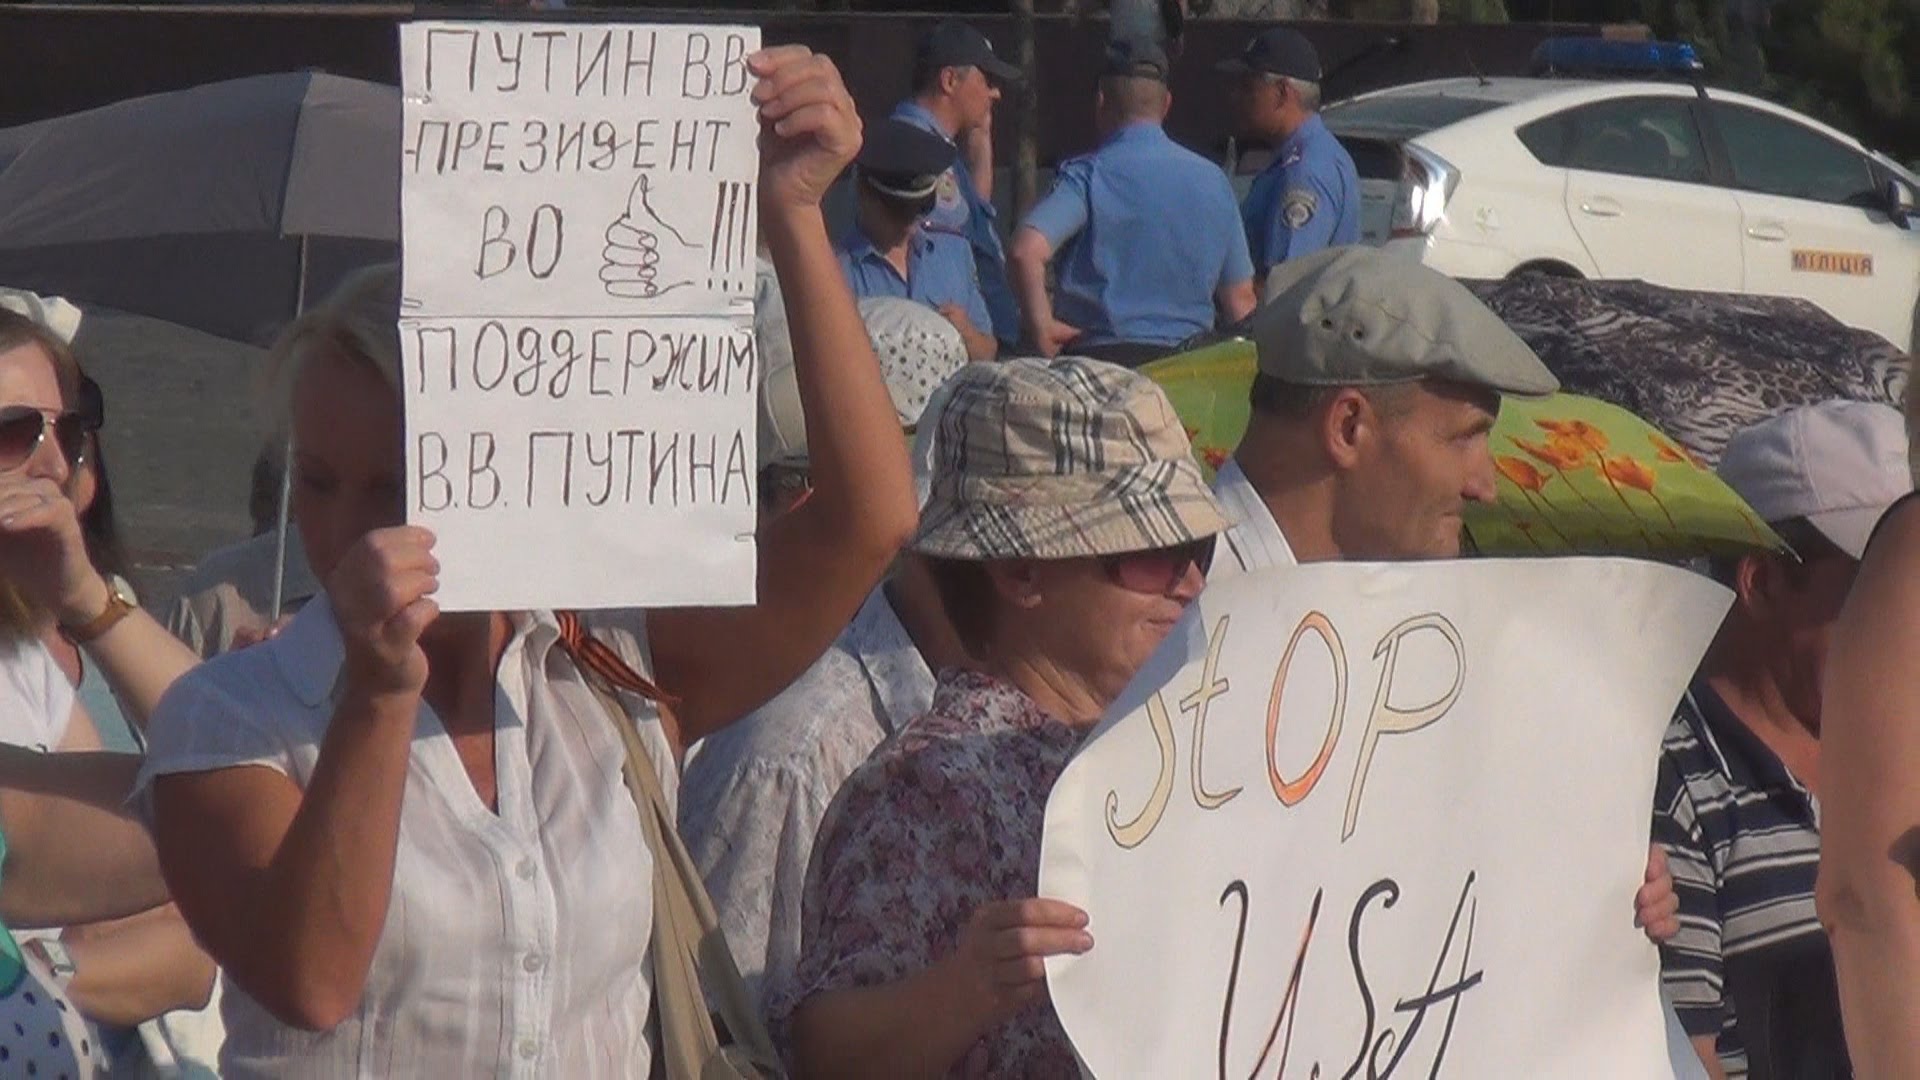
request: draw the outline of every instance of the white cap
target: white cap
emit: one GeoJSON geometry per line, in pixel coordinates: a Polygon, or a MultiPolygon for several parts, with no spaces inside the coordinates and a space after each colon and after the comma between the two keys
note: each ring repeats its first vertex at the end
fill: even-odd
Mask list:
{"type": "Polygon", "coordinates": [[[1846,401],[1832,401],[1791,410],[1743,430],[1728,441],[1717,474],[1765,520],[1772,523],[1803,517],[1837,547],[1856,560],[1862,557],[1874,527],[1892,503],[1912,489],[1905,424],[1899,411],[1884,404],[1846,401]]]}
{"type": "Polygon", "coordinates": [[[968,362],[965,342],[957,328],[934,308],[922,303],[899,297],[871,297],[859,301],[859,309],[903,429],[915,428],[935,389],[968,362]]]}
{"type": "Polygon", "coordinates": [[[45,327],[65,343],[71,345],[77,335],[83,316],[82,310],[62,297],[44,297],[29,291],[0,287],[0,306],[24,316],[45,327]]]}
{"type": "Polygon", "coordinates": [[[761,373],[757,443],[757,456],[760,469],[772,464],[804,464],[806,460],[806,434],[783,299],[771,263],[762,256],[756,273],[755,346],[761,373]]]}
{"type": "MultiPolygon", "coordinates": [[[[915,428],[935,389],[967,363],[966,344],[953,324],[929,306],[903,298],[870,298],[860,302],[860,311],[903,430],[915,428]]],[[[763,374],[760,399],[758,460],[762,468],[774,463],[805,464],[807,457],[806,432],[785,313],[762,307],[755,322],[756,344],[763,374]]]]}

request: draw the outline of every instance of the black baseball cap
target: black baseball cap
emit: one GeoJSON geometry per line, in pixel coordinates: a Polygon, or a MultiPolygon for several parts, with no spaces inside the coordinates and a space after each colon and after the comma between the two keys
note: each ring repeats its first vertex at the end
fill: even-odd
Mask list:
{"type": "Polygon", "coordinates": [[[1167,81],[1170,64],[1164,50],[1151,40],[1144,37],[1127,36],[1115,39],[1109,43],[1102,69],[1103,77],[1147,78],[1163,82],[1167,81]]]}
{"type": "Polygon", "coordinates": [[[1002,83],[1018,82],[1022,75],[1018,68],[997,56],[991,43],[980,31],[963,22],[949,19],[936,24],[920,41],[917,54],[917,64],[920,70],[954,67],[977,67],[990,79],[1002,83]]]}
{"type": "Polygon", "coordinates": [[[1251,39],[1240,55],[1216,64],[1216,71],[1236,75],[1256,73],[1280,76],[1316,83],[1321,80],[1323,73],[1317,50],[1305,36],[1290,28],[1274,26],[1251,39]]]}
{"type": "Polygon", "coordinates": [[[869,128],[855,163],[867,183],[881,193],[903,199],[919,199],[934,194],[941,176],[956,162],[957,150],[953,144],[940,136],[900,119],[890,117],[869,128]]]}

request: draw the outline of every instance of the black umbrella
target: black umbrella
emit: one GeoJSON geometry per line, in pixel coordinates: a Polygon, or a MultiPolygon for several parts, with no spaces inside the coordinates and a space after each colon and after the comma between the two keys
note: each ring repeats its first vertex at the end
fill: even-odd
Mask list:
{"type": "Polygon", "coordinates": [[[397,257],[401,109],[397,89],[314,72],[295,72],[238,79],[140,98],[0,131],[0,282],[152,316],[231,339],[259,342],[354,267],[397,257]]]}

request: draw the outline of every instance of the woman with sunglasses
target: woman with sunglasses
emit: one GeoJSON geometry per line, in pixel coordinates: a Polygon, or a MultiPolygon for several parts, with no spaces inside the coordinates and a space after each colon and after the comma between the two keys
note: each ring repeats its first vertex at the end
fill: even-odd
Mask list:
{"type": "MultiPolygon", "coordinates": [[[[76,505],[74,481],[98,427],[98,409],[82,409],[84,378],[65,342],[42,325],[10,311],[0,310],[0,669],[0,707],[13,727],[22,720],[45,735],[8,740],[45,749],[59,748],[73,723],[91,724],[76,698],[74,683],[42,641],[44,633],[54,634],[103,676],[133,725],[140,726],[174,680],[198,659],[133,602],[124,587],[97,569],[83,509],[76,505]]],[[[112,882],[102,881],[72,900],[82,909],[87,894],[108,895],[112,882]]],[[[97,488],[87,510],[99,510],[97,488]]]]}
{"type": "Polygon", "coordinates": [[[797,975],[769,1000],[776,1034],[784,1030],[801,1076],[1076,1076],[1075,1056],[1044,996],[1043,957],[1092,948],[1084,913],[1061,902],[1034,898],[1046,798],[1069,757],[1201,591],[1215,535],[1228,524],[1191,457],[1188,439],[1164,394],[1146,377],[1096,360],[1022,360],[967,367],[946,385],[935,419],[933,487],[913,549],[928,560],[946,613],[976,662],[941,673],[930,710],[874,753],[841,788],[818,833],[803,902],[803,950],[797,975]]]}
{"type": "Polygon", "coordinates": [[[158,846],[181,908],[225,973],[223,1076],[640,1076],[669,1055],[651,1021],[654,861],[622,773],[626,723],[647,748],[670,810],[684,748],[768,700],[819,656],[854,613],[914,526],[912,485],[899,424],[827,234],[821,199],[859,146],[859,118],[833,64],[801,47],[777,47],[748,58],[761,125],[760,218],[785,293],[800,395],[807,417],[813,496],[760,531],[758,605],[598,613],[582,621],[542,611],[438,612],[432,535],[404,523],[405,460],[398,275],[392,267],[363,273],[290,331],[276,349],[293,435],[293,517],[323,588],[272,640],[220,657],[180,682],[152,727],[148,765],[158,846]],[[585,673],[628,667],[614,718],[585,673]]]}
{"type": "MultiPolygon", "coordinates": [[[[16,745],[0,746],[0,820],[5,856],[0,882],[0,917],[13,926],[69,926],[135,915],[165,903],[166,893],[146,830],[122,812],[139,760],[129,753],[41,753],[75,744],[70,735],[92,730],[72,679],[41,640],[49,624],[103,674],[136,724],[142,721],[174,679],[197,659],[98,573],[69,488],[97,421],[80,407],[83,379],[64,341],[30,318],[0,309],[0,711],[16,745]]],[[[24,1072],[23,1054],[42,1075],[88,1075],[99,1052],[58,990],[65,974],[43,956],[21,951],[11,934],[0,927],[0,1020],[0,1053],[24,1072]]]]}
{"type": "MultiPolygon", "coordinates": [[[[203,1009],[211,994],[216,973],[212,959],[197,945],[177,909],[170,902],[125,919],[71,926],[24,941],[23,948],[67,979],[62,987],[73,1005],[93,1024],[114,1069],[139,1068],[147,1063],[139,1025],[177,1010],[203,1009]]],[[[82,372],[75,406],[85,433],[70,466],[66,492],[76,511],[90,560],[122,596],[135,599],[123,575],[128,567],[115,515],[110,474],[101,441],[106,419],[104,394],[96,381],[82,372]]],[[[39,639],[74,688],[78,699],[72,723],[57,748],[64,751],[110,750],[132,755],[142,747],[132,722],[99,667],[49,620],[44,620],[39,639]]]]}

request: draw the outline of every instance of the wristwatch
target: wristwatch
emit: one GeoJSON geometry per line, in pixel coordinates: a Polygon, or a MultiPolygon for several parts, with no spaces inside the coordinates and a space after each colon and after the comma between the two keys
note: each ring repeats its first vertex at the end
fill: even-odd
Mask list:
{"type": "Polygon", "coordinates": [[[61,625],[58,632],[70,643],[79,646],[92,641],[103,635],[136,609],[137,605],[133,598],[129,585],[117,575],[110,575],[105,579],[110,591],[106,607],[98,614],[80,626],[72,627],[61,625]]]}
{"type": "Polygon", "coordinates": [[[33,952],[44,962],[55,979],[58,986],[62,988],[71,981],[76,972],[72,958],[61,941],[56,938],[36,938],[28,941],[24,948],[33,952]]]}

